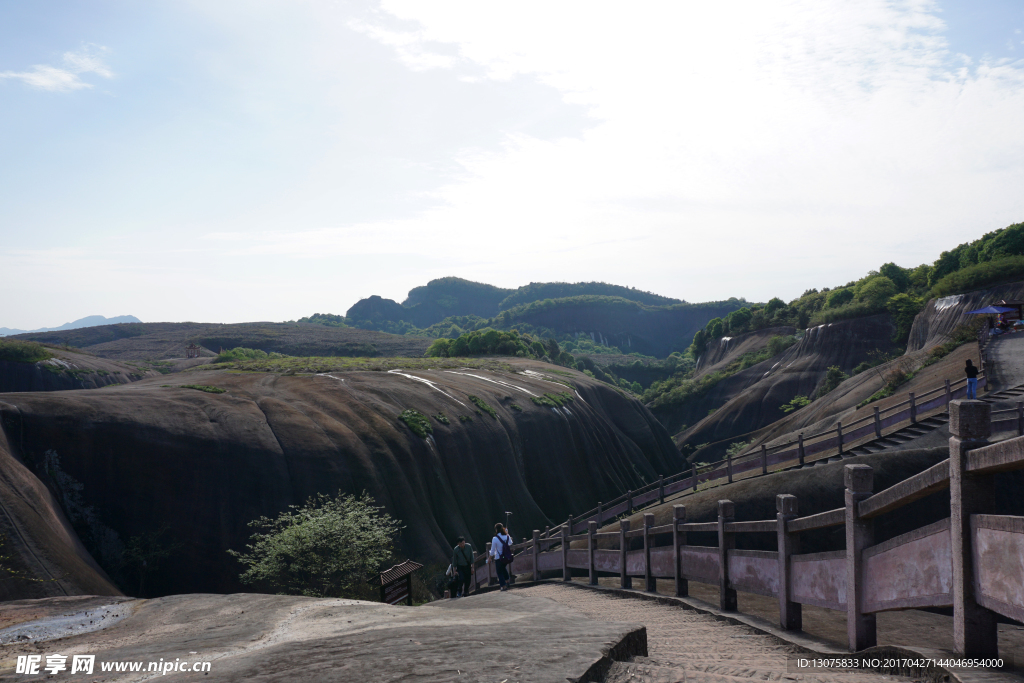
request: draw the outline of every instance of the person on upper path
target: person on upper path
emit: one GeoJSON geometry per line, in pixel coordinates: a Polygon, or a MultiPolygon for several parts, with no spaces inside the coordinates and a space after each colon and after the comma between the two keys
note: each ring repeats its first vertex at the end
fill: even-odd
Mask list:
{"type": "Polygon", "coordinates": [[[509,582],[508,566],[512,563],[512,555],[511,546],[513,542],[502,523],[497,523],[495,526],[495,535],[492,539],[488,562],[494,560],[501,591],[507,590],[509,582]]]}
{"type": "Polygon", "coordinates": [[[965,372],[967,379],[967,399],[972,400],[977,400],[978,368],[974,366],[971,360],[967,359],[966,361],[965,372]]]}
{"type": "Polygon", "coordinates": [[[457,539],[457,543],[453,549],[453,553],[451,563],[455,576],[455,587],[452,593],[452,598],[461,597],[468,595],[470,583],[473,554],[472,546],[466,542],[464,537],[460,536],[457,539]]]}

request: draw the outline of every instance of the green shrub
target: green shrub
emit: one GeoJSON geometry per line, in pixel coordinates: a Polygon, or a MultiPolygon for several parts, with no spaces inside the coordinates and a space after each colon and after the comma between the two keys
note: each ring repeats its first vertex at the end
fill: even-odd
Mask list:
{"type": "Polygon", "coordinates": [[[854,292],[847,288],[842,288],[831,291],[826,298],[825,308],[830,309],[834,309],[849,303],[854,297],[854,292]]]}
{"type": "Polygon", "coordinates": [[[514,403],[510,403],[509,406],[512,410],[514,410],[518,412],[522,412],[523,409],[518,404],[514,403]]]}
{"type": "Polygon", "coordinates": [[[53,357],[53,354],[40,344],[28,341],[0,339],[0,361],[7,361],[27,363],[33,363],[47,360],[53,357]]]}
{"type": "Polygon", "coordinates": [[[425,438],[434,431],[425,415],[415,410],[407,409],[400,414],[399,418],[420,438],[425,438]]]}
{"type": "Polygon", "coordinates": [[[451,421],[443,413],[439,413],[432,416],[435,420],[442,424],[449,425],[451,421]]]}
{"type": "Polygon", "coordinates": [[[292,505],[275,519],[261,517],[248,524],[254,530],[244,552],[227,551],[247,568],[239,577],[241,582],[280,594],[325,598],[352,598],[375,599],[375,591],[368,583],[392,558],[394,541],[402,525],[374,505],[374,499],[364,492],[360,497],[339,494],[334,498],[321,494],[310,497],[303,506],[292,505]]]}
{"type": "Polygon", "coordinates": [[[483,411],[490,415],[492,418],[497,419],[497,415],[495,410],[484,401],[476,396],[470,395],[468,397],[471,402],[483,411]]]}
{"type": "Polygon", "coordinates": [[[816,397],[820,397],[825,395],[839,386],[842,382],[850,377],[837,366],[831,366],[827,369],[825,378],[822,384],[817,391],[816,397]]]}
{"type": "Polygon", "coordinates": [[[907,342],[915,318],[924,305],[924,299],[904,293],[899,293],[888,300],[886,307],[892,316],[897,329],[893,339],[894,343],[903,344],[907,342]]]}
{"type": "Polygon", "coordinates": [[[287,357],[283,354],[273,352],[269,353],[259,349],[254,349],[242,347],[238,347],[228,350],[223,350],[213,361],[213,363],[220,363],[237,361],[258,360],[267,359],[283,358],[287,357]]]}
{"type": "Polygon", "coordinates": [[[735,456],[739,455],[742,451],[746,449],[749,444],[749,441],[732,442],[725,453],[730,456],[735,456]]]}
{"type": "Polygon", "coordinates": [[[467,415],[459,415],[459,420],[464,423],[470,422],[472,421],[472,417],[467,415]]]}
{"type": "Polygon", "coordinates": [[[771,357],[773,357],[779,354],[797,342],[797,338],[794,336],[789,336],[775,335],[770,338],[768,342],[767,349],[771,357]]]}
{"type": "Polygon", "coordinates": [[[540,406],[554,408],[560,407],[574,401],[574,396],[569,392],[562,392],[560,393],[546,393],[540,396],[531,397],[532,402],[540,406]]]}
{"type": "Polygon", "coordinates": [[[935,297],[941,297],[969,291],[992,285],[1019,280],[1024,277],[1024,256],[1010,256],[976,264],[951,273],[938,280],[931,289],[930,296],[935,297]]]}
{"type": "Polygon", "coordinates": [[[221,388],[212,386],[204,385],[179,385],[179,388],[186,388],[201,391],[208,393],[219,394],[226,393],[226,390],[221,388]]]}
{"type": "Polygon", "coordinates": [[[811,399],[809,397],[802,395],[797,395],[789,402],[779,407],[785,413],[789,413],[799,409],[811,403],[811,399]]]}

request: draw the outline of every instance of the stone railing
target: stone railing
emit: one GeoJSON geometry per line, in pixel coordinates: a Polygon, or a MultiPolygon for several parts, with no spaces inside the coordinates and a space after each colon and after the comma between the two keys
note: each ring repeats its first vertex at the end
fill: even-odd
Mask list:
{"type": "MultiPolygon", "coordinates": [[[[543,571],[560,571],[564,580],[570,582],[572,569],[585,571],[594,585],[600,574],[617,576],[621,587],[631,588],[633,578],[641,578],[644,591],[655,591],[657,579],[672,579],[676,596],[687,596],[689,581],[718,585],[721,610],[737,610],[737,590],[777,598],[779,606],[779,622],[783,629],[801,629],[801,605],[808,604],[847,612],[849,648],[854,652],[876,644],[875,616],[878,612],[926,607],[952,607],[955,650],[970,657],[997,657],[996,619],[998,615],[1024,621],[1024,518],[994,514],[991,507],[997,473],[1024,468],[1024,437],[988,445],[992,424],[991,405],[980,401],[952,401],[950,458],[881,492],[873,493],[873,470],[864,464],[845,466],[845,507],[808,516],[798,517],[798,500],[792,495],[777,495],[777,517],[769,520],[736,521],[732,501],[719,500],[717,521],[694,523],[686,521],[686,506],[675,505],[672,523],[654,527],[654,514],[647,513],[642,528],[631,530],[629,520],[620,521],[618,531],[599,533],[596,520],[588,520],[584,534],[570,534],[566,524],[555,537],[543,538],[537,530],[530,541],[516,545],[512,573],[540,579],[543,571]],[[873,519],[947,487],[950,491],[951,517],[877,544],[873,540],[873,519]],[[845,526],[845,551],[800,554],[800,533],[835,526],[845,526]],[[737,550],[735,536],[748,533],[771,534],[777,538],[777,551],[737,550]],[[696,532],[718,534],[717,547],[688,545],[687,534],[696,532]],[[642,539],[642,548],[632,549],[631,539],[642,539]],[[672,539],[669,544],[655,545],[657,537],[672,539]]],[[[476,565],[473,579],[479,587],[493,582],[493,563],[476,565]]]]}

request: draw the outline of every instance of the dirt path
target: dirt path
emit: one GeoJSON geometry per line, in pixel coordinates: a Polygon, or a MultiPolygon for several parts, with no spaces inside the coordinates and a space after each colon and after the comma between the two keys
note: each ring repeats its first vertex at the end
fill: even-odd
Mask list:
{"type": "Polygon", "coordinates": [[[546,597],[599,621],[624,621],[642,623],[647,627],[649,657],[637,657],[634,662],[613,664],[605,683],[666,683],[706,681],[774,681],[778,680],[831,681],[846,683],[885,683],[912,679],[862,672],[796,672],[789,663],[790,656],[803,652],[796,647],[784,644],[751,628],[731,624],[694,611],[637,599],[623,598],[599,592],[551,584],[542,584],[520,590],[529,597],[546,597]]]}

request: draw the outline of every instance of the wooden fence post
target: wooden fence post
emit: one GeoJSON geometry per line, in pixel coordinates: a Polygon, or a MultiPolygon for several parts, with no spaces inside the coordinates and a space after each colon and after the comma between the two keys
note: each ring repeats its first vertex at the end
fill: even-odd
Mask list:
{"type": "Polygon", "coordinates": [[[778,570],[779,574],[778,593],[780,620],[780,626],[785,630],[802,630],[802,608],[800,603],[792,601],[792,588],[790,582],[791,556],[799,552],[799,535],[788,533],[787,523],[798,516],[798,502],[796,496],[783,494],[776,497],[777,512],[778,570]]]}
{"type": "MultiPolygon", "coordinates": [[[[880,409],[876,406],[874,409],[874,429],[876,438],[881,438],[882,434],[881,422],[880,415],[880,409]]],[[[948,379],[947,384],[948,386],[948,379]]]]}
{"type": "Polygon", "coordinates": [[[735,538],[733,532],[725,532],[725,524],[734,521],[735,513],[733,501],[721,500],[718,503],[718,526],[720,570],[719,574],[720,594],[720,610],[725,611],[737,611],[737,591],[729,587],[728,560],[728,551],[735,547],[735,538]]]}
{"type": "Polygon", "coordinates": [[[844,473],[846,490],[845,495],[846,558],[847,586],[846,597],[848,641],[850,650],[854,652],[877,645],[875,615],[863,613],[865,587],[863,569],[863,550],[873,544],[873,521],[860,518],[859,505],[861,501],[871,496],[873,487],[873,469],[866,465],[846,465],[844,473]]]}
{"type": "Polygon", "coordinates": [[[664,504],[665,493],[664,480],[664,476],[659,474],[659,500],[661,504],[664,504]]]}
{"type": "Polygon", "coordinates": [[[632,588],[632,580],[627,571],[627,558],[628,540],[625,533],[630,529],[630,520],[620,520],[620,588],[632,588]]]}
{"type": "Polygon", "coordinates": [[[488,585],[495,585],[497,582],[495,571],[495,563],[491,561],[490,550],[493,543],[489,542],[486,545],[487,554],[485,559],[488,569],[488,585]]]}
{"type": "Polygon", "coordinates": [[[977,603],[975,596],[975,573],[972,536],[970,521],[971,515],[986,513],[994,494],[992,475],[972,475],[966,471],[969,451],[986,445],[991,432],[991,404],[975,400],[954,400],[950,406],[950,477],[954,620],[954,648],[957,654],[967,657],[998,657],[997,623],[995,614],[977,603]]]}
{"type": "Polygon", "coordinates": [[[568,563],[569,539],[569,532],[568,527],[563,527],[562,532],[562,557],[563,581],[571,581],[571,570],[568,563]]]}
{"type": "Polygon", "coordinates": [[[804,440],[803,433],[798,433],[798,449],[799,463],[802,467],[805,463],[805,452],[803,440],[804,440]]]}
{"type": "Polygon", "coordinates": [[[733,483],[732,466],[732,455],[727,452],[727,460],[726,458],[727,466],[727,483],[733,483]]]}
{"type": "Polygon", "coordinates": [[[915,392],[909,392],[910,412],[910,420],[911,424],[916,424],[917,420],[917,410],[915,396],[915,392]]]}
{"type": "Polygon", "coordinates": [[[843,438],[842,425],[841,421],[838,421],[837,426],[838,455],[843,455],[843,438]]]}
{"type": "Polygon", "coordinates": [[[589,560],[588,564],[589,572],[589,583],[597,586],[598,580],[595,562],[595,548],[597,528],[597,521],[590,521],[588,524],[588,548],[589,560]]]}
{"type": "Polygon", "coordinates": [[[680,524],[685,523],[686,515],[686,508],[682,505],[675,505],[673,508],[673,534],[674,572],[675,594],[678,597],[684,597],[688,595],[688,585],[687,580],[683,577],[681,558],[680,554],[682,547],[686,545],[687,541],[687,537],[686,532],[680,530],[680,524]]]}
{"type": "Polygon", "coordinates": [[[691,472],[692,488],[695,493],[698,488],[697,472],[697,468],[695,463],[691,463],[691,472]]]}
{"type": "Polygon", "coordinates": [[[534,566],[533,577],[533,581],[540,581],[541,575],[539,568],[539,537],[540,533],[539,530],[533,530],[533,568],[534,566]]]}
{"type": "Polygon", "coordinates": [[[1024,436],[1024,402],[1019,401],[1016,403],[1017,413],[1017,426],[1018,436],[1024,436]]]}
{"type": "Polygon", "coordinates": [[[650,530],[654,525],[654,513],[644,513],[644,531],[643,535],[644,545],[645,573],[645,590],[649,592],[656,592],[656,579],[652,570],[651,561],[652,537],[651,539],[650,530]]]}
{"type": "Polygon", "coordinates": [[[762,475],[767,474],[767,447],[765,444],[761,444],[761,463],[762,475]]]}

